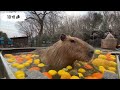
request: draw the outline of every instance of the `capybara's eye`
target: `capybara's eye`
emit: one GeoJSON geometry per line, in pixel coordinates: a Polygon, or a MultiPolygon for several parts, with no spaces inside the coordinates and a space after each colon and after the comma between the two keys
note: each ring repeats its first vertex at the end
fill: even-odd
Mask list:
{"type": "Polygon", "coordinates": [[[75,41],[74,40],[70,40],[71,43],[75,43],[75,41]]]}

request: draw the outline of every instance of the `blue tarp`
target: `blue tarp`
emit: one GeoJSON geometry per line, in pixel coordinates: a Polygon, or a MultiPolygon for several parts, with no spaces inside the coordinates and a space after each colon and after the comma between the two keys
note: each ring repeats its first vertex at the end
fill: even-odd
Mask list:
{"type": "Polygon", "coordinates": [[[4,38],[2,36],[0,39],[0,45],[3,45],[4,43],[4,38]]]}
{"type": "Polygon", "coordinates": [[[0,44],[3,45],[4,43],[4,41],[0,41],[0,44]]]}
{"type": "Polygon", "coordinates": [[[4,37],[0,37],[0,40],[4,40],[4,37]]]}
{"type": "Polygon", "coordinates": [[[13,41],[10,39],[8,39],[8,44],[13,44],[13,41]]]}
{"type": "MultiPolygon", "coordinates": [[[[2,36],[0,39],[0,45],[3,45],[4,43],[4,38],[2,36]]],[[[7,42],[9,45],[13,44],[13,41],[10,39],[9,38],[7,42]]]]}

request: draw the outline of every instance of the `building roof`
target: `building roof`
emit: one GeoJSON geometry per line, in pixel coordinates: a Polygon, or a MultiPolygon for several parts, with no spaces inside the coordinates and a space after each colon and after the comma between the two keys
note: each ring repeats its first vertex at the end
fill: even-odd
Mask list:
{"type": "Polygon", "coordinates": [[[13,37],[9,39],[16,39],[25,38],[29,38],[27,37],[13,37]]]}

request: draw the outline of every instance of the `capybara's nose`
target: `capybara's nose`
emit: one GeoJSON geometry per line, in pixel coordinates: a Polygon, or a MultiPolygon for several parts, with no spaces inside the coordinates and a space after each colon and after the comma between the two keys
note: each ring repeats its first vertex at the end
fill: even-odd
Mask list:
{"type": "Polygon", "coordinates": [[[88,55],[90,57],[92,57],[94,53],[94,50],[89,50],[88,55]]]}

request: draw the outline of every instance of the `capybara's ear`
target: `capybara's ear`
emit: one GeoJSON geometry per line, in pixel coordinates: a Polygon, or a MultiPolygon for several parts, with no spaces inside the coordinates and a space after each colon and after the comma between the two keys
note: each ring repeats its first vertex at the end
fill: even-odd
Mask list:
{"type": "Polygon", "coordinates": [[[61,34],[60,38],[63,42],[66,38],[66,35],[65,34],[61,34]]]}

